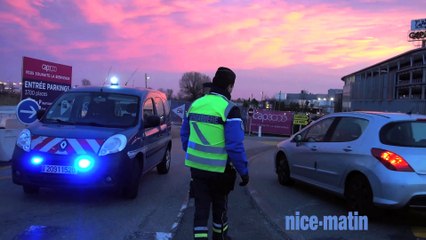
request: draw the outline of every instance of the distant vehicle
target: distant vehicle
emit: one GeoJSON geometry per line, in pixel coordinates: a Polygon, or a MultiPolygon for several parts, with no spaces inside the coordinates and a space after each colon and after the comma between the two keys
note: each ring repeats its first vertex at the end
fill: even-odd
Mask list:
{"type": "Polygon", "coordinates": [[[118,188],[126,198],[137,198],[141,175],[156,167],[159,174],[167,174],[170,167],[172,142],[171,132],[170,109],[165,94],[158,91],[146,89],[97,87],[71,89],[56,99],[54,103],[45,111],[37,112],[39,120],[25,129],[19,134],[12,158],[12,177],[15,184],[22,185],[25,193],[37,193],[40,187],[59,188],[73,187],[78,188],[118,188]]]}
{"type": "Polygon", "coordinates": [[[346,198],[349,207],[366,213],[373,209],[375,205],[397,208],[406,206],[415,207],[426,207],[426,116],[414,114],[375,112],[341,112],[327,115],[312,123],[286,140],[279,143],[274,158],[275,168],[279,183],[283,185],[290,185],[295,179],[335,193],[346,198]]]}

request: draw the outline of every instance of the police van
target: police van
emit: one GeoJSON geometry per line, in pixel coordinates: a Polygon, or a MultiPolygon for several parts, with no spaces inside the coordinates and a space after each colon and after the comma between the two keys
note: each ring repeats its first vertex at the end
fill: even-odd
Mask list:
{"type": "Polygon", "coordinates": [[[22,186],[25,193],[31,194],[36,193],[43,187],[54,188],[65,188],[69,187],[84,188],[102,188],[107,187],[118,188],[125,198],[136,198],[138,193],[140,176],[156,167],[159,174],[167,174],[170,168],[172,140],[171,131],[170,109],[165,94],[159,91],[148,89],[100,87],[72,88],[56,99],[46,111],[42,110],[37,113],[38,120],[20,133],[18,137],[12,158],[12,178],[14,183],[22,186]]]}

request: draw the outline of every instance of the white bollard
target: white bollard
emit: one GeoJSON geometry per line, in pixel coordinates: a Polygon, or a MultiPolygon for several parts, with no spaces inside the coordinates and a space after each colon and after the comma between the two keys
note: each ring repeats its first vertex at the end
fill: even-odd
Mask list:
{"type": "Polygon", "coordinates": [[[262,126],[259,126],[258,129],[258,137],[261,137],[262,135],[262,126]]]}

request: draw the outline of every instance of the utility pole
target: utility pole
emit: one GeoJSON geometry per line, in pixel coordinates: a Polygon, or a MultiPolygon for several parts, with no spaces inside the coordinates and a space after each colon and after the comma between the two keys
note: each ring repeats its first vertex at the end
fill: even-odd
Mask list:
{"type": "Polygon", "coordinates": [[[278,111],[282,110],[280,109],[281,101],[281,90],[279,93],[279,98],[278,107],[278,111]]]}

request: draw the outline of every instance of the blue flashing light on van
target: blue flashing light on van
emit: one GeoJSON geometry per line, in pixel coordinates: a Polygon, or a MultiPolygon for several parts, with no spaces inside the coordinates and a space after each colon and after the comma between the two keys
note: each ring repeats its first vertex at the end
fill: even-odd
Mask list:
{"type": "Polygon", "coordinates": [[[170,110],[165,94],[156,90],[114,87],[89,87],[71,89],[59,96],[47,110],[40,110],[37,114],[38,120],[22,131],[18,137],[12,158],[12,179],[15,184],[22,186],[25,193],[37,193],[40,188],[63,188],[67,187],[82,188],[118,188],[125,198],[137,198],[140,178],[143,174],[156,167],[159,174],[167,174],[170,167],[172,144],[170,110]]]}
{"type": "Polygon", "coordinates": [[[31,158],[31,164],[36,166],[41,164],[43,162],[43,158],[41,157],[35,156],[31,158]]]}
{"type": "Polygon", "coordinates": [[[95,165],[95,161],[91,156],[85,155],[81,155],[83,156],[80,156],[75,159],[75,163],[74,166],[78,172],[87,172],[93,169],[94,163],[95,165]]]}

